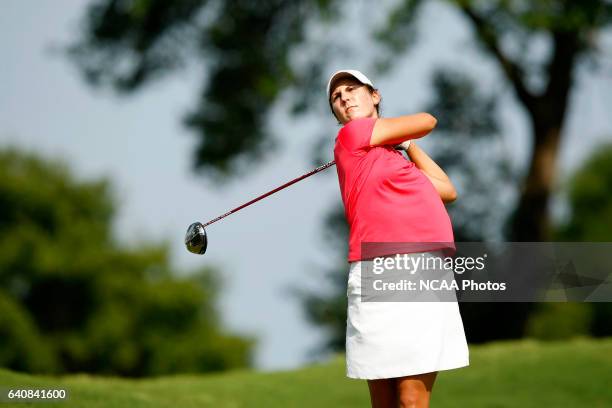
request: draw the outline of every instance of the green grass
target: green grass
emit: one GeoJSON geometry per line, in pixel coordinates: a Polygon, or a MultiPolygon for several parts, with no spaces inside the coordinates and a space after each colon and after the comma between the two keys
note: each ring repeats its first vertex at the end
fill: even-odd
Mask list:
{"type": "MultiPolygon", "coordinates": [[[[185,375],[136,380],[83,375],[74,375],[59,377],[31,376],[0,369],[0,388],[27,387],[66,388],[70,393],[69,401],[52,403],[0,403],[0,408],[16,406],[64,407],[68,406],[113,408],[164,407],[190,408],[195,407],[369,407],[369,398],[365,381],[345,378],[343,356],[338,356],[329,363],[309,366],[299,370],[268,373],[259,373],[246,370],[210,375],[185,375]]],[[[542,342],[530,340],[492,343],[480,346],[471,346],[471,366],[464,368],[440,372],[433,390],[431,403],[434,408],[451,407],[612,407],[612,338],[600,340],[582,339],[560,342],[542,342]]]]}

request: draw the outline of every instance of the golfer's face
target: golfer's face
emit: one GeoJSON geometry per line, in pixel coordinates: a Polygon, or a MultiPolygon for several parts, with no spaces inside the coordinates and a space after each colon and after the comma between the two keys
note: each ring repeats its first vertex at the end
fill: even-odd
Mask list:
{"type": "Polygon", "coordinates": [[[330,98],[333,110],[338,120],[343,124],[357,118],[373,117],[377,117],[376,104],[380,103],[380,98],[377,92],[371,93],[367,87],[352,77],[345,77],[334,82],[330,98]]]}

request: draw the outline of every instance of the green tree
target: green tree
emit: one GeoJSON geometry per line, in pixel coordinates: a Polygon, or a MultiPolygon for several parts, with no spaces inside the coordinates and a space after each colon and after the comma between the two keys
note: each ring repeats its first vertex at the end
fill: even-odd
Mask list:
{"type": "MultiPolygon", "coordinates": [[[[569,217],[557,227],[556,238],[561,241],[576,242],[612,242],[612,192],[610,188],[612,184],[612,144],[608,143],[594,148],[592,156],[582,165],[570,179],[567,186],[568,199],[570,211],[569,217]]],[[[568,311],[580,310],[585,315],[583,322],[575,323],[571,325],[582,324],[587,326],[581,331],[596,336],[612,336],[612,303],[591,303],[577,305],[567,304],[562,304],[540,310],[531,323],[535,330],[538,325],[546,327],[551,322],[565,318],[569,315],[568,311]]]]}
{"type": "Polygon", "coordinates": [[[567,190],[570,212],[568,219],[559,226],[557,232],[557,238],[562,241],[612,242],[612,189],[612,147],[611,143],[595,147],[592,156],[582,165],[569,181],[567,190]]]}
{"type": "Polygon", "coordinates": [[[212,269],[193,270],[186,278],[177,278],[178,272],[169,265],[167,245],[138,243],[129,249],[120,247],[112,237],[111,228],[115,211],[109,182],[105,180],[90,182],[77,181],[62,163],[43,160],[35,156],[11,149],[0,152],[0,365],[13,369],[34,372],[85,372],[139,376],[189,371],[200,372],[250,365],[252,340],[224,332],[215,307],[219,285],[218,274],[212,269]]]}
{"type": "Polygon", "coordinates": [[[194,168],[210,177],[229,176],[246,168],[245,164],[255,165],[273,147],[266,126],[266,115],[283,90],[293,86],[300,94],[293,104],[293,111],[302,111],[315,94],[318,98],[320,72],[329,50],[322,47],[308,53],[307,63],[297,68],[290,63],[294,47],[302,43],[308,23],[319,18],[326,20],[335,14],[333,0],[273,0],[255,1],[233,0],[214,2],[203,0],[180,0],[174,1],[152,0],[100,0],[90,3],[85,18],[85,30],[80,40],[69,47],[69,54],[81,69],[90,85],[111,86],[119,92],[128,93],[139,90],[149,83],[181,68],[194,59],[203,66],[204,78],[197,105],[184,118],[184,123],[198,134],[194,168]]]}

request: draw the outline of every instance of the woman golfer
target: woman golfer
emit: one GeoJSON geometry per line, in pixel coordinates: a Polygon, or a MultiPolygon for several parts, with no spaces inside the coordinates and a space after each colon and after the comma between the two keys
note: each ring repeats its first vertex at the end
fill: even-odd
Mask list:
{"type": "Polygon", "coordinates": [[[372,258],[361,252],[363,242],[392,243],[411,243],[424,244],[419,251],[408,251],[408,256],[439,257],[445,243],[451,248],[454,242],[452,226],[444,204],[456,199],[456,192],[446,173],[421,149],[411,140],[426,136],[436,126],[436,119],[430,114],[422,113],[392,118],[379,118],[381,96],[364,74],[355,70],[340,70],[331,75],[327,88],[327,95],[333,115],[342,125],[335,142],[334,153],[346,218],[350,228],[349,247],[348,310],[346,344],[347,377],[368,380],[372,407],[428,407],[431,391],[438,371],[453,369],[469,365],[469,352],[457,302],[363,302],[361,296],[361,263],[372,258]],[[394,147],[400,143],[412,161],[407,161],[394,147]],[[428,243],[437,243],[438,247],[427,248],[428,243]]]}

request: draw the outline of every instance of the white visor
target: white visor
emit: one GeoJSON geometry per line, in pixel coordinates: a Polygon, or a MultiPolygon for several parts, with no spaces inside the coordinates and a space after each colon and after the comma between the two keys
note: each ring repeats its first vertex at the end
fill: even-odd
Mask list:
{"type": "Polygon", "coordinates": [[[357,70],[339,70],[332,74],[328,82],[327,87],[327,94],[329,100],[330,96],[331,89],[330,88],[333,81],[339,76],[344,75],[348,75],[352,76],[356,79],[363,84],[368,85],[374,87],[372,83],[366,75],[361,72],[357,70]]]}

